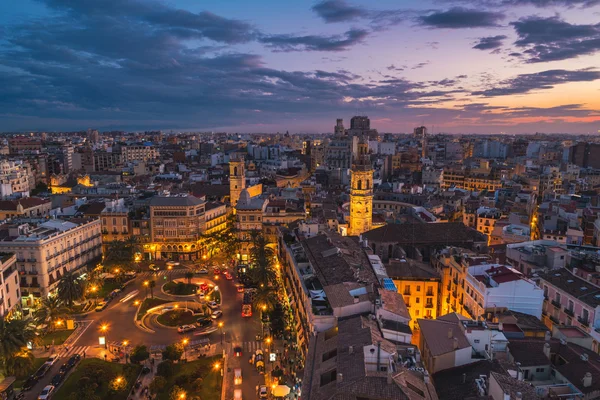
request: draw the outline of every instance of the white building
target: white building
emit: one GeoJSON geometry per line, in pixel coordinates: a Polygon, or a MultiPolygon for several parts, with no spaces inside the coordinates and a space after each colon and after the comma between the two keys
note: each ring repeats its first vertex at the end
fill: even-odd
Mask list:
{"type": "Polygon", "coordinates": [[[21,295],[19,283],[18,273],[16,265],[16,255],[12,253],[4,253],[0,255],[0,318],[6,317],[20,303],[21,295]]]}
{"type": "Polygon", "coordinates": [[[474,316],[484,316],[486,312],[493,312],[494,308],[499,309],[505,308],[541,318],[544,296],[543,290],[532,281],[516,270],[508,266],[496,264],[485,264],[469,267],[465,287],[464,308],[468,308],[474,316]]]}
{"type": "Polygon", "coordinates": [[[34,298],[47,295],[55,289],[60,278],[67,272],[79,270],[88,265],[100,260],[102,252],[101,219],[77,219],[67,220],[54,219],[50,220],[23,219],[6,224],[0,226],[0,235],[4,238],[0,242],[0,252],[16,253],[17,267],[21,277],[20,284],[25,306],[33,305],[34,298]]]}

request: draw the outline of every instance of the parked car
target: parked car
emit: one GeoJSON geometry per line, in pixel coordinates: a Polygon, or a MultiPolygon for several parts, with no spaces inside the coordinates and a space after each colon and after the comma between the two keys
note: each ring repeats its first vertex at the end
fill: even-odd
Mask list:
{"type": "Polygon", "coordinates": [[[233,349],[235,357],[241,357],[242,353],[242,347],[238,346],[237,346],[233,349]]]}
{"type": "Polygon", "coordinates": [[[58,360],[59,358],[58,354],[53,354],[46,360],[45,364],[51,366],[55,364],[58,360]]]}
{"type": "Polygon", "coordinates": [[[244,285],[242,284],[236,284],[236,288],[238,293],[243,293],[244,291],[244,285]]]}
{"type": "Polygon", "coordinates": [[[43,364],[35,373],[34,375],[35,379],[39,380],[44,377],[50,368],[52,366],[49,364],[43,364]]]}
{"type": "Polygon", "coordinates": [[[149,267],[150,270],[153,271],[159,271],[160,269],[157,265],[153,264],[150,264],[149,267]]]}
{"type": "Polygon", "coordinates": [[[211,318],[216,319],[221,318],[223,314],[221,310],[217,310],[215,311],[211,314],[211,318]]]}
{"type": "Polygon", "coordinates": [[[42,391],[38,397],[38,400],[48,400],[53,393],[55,388],[53,385],[48,385],[44,387],[42,391]]]}
{"type": "Polygon", "coordinates": [[[54,376],[51,381],[51,385],[52,385],[55,387],[57,387],[63,380],[65,376],[65,374],[60,372],[54,376]]]}
{"type": "Polygon", "coordinates": [[[268,389],[266,385],[260,385],[259,387],[258,394],[260,399],[264,399],[268,398],[268,389]]]}
{"type": "Polygon", "coordinates": [[[167,261],[166,265],[169,266],[179,266],[180,264],[179,262],[175,261],[167,261]]]}
{"type": "Polygon", "coordinates": [[[212,325],[213,321],[211,319],[207,319],[203,317],[197,320],[197,323],[200,328],[203,329],[207,328],[212,325]]]}
{"type": "Polygon", "coordinates": [[[104,301],[103,301],[99,303],[98,303],[95,309],[96,312],[100,312],[104,310],[108,305],[108,303],[104,301]]]}
{"type": "Polygon", "coordinates": [[[208,307],[212,309],[213,310],[217,309],[218,307],[219,309],[219,304],[215,301],[211,301],[207,303],[208,307]]]}
{"type": "Polygon", "coordinates": [[[240,389],[235,389],[234,392],[234,400],[242,400],[242,390],[240,389]]]}
{"type": "Polygon", "coordinates": [[[217,267],[216,266],[213,270],[213,272],[215,275],[219,275],[221,272],[219,268],[217,267]]]}
{"type": "Polygon", "coordinates": [[[178,333],[184,333],[192,331],[196,329],[197,328],[193,325],[182,325],[177,328],[178,333]]]}
{"type": "Polygon", "coordinates": [[[79,354],[73,354],[69,359],[66,364],[69,366],[69,369],[73,367],[80,361],[81,357],[79,354]]]}
{"type": "Polygon", "coordinates": [[[204,268],[200,268],[198,271],[199,274],[207,274],[209,273],[208,269],[204,268]]]}
{"type": "Polygon", "coordinates": [[[21,389],[23,390],[21,391],[27,391],[34,387],[37,383],[39,379],[34,375],[31,375],[23,384],[21,389]]]}
{"type": "Polygon", "coordinates": [[[229,280],[233,280],[233,276],[228,272],[227,272],[224,274],[226,279],[229,280]]]}

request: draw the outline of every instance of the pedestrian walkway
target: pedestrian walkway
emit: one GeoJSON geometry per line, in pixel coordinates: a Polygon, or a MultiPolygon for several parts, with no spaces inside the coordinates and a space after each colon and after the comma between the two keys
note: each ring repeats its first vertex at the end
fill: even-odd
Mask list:
{"type": "Polygon", "coordinates": [[[71,346],[73,347],[67,346],[61,346],[61,350],[57,352],[60,358],[65,359],[67,359],[76,354],[79,354],[83,359],[83,354],[89,355],[91,346],[71,346]]]}
{"type": "MultiPolygon", "coordinates": [[[[248,342],[243,342],[240,346],[242,347],[243,351],[249,353],[253,353],[257,351],[255,350],[262,349],[264,350],[264,343],[260,341],[246,341],[248,342]]],[[[232,348],[233,347],[239,346],[237,344],[233,344],[232,348]]]]}
{"type": "Polygon", "coordinates": [[[137,273],[137,277],[142,277],[140,278],[148,279],[155,278],[161,276],[166,276],[173,273],[176,273],[177,270],[167,271],[169,270],[162,270],[158,271],[145,271],[138,274],[137,273]]]}

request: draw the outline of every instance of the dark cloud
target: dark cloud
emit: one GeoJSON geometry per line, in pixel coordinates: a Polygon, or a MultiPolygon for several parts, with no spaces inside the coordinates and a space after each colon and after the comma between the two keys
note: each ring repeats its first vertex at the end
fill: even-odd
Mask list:
{"type": "Polygon", "coordinates": [[[261,43],[265,43],[268,47],[277,51],[287,52],[298,51],[342,51],[363,41],[368,35],[367,30],[357,29],[351,29],[342,35],[326,36],[309,35],[299,36],[286,34],[272,35],[265,36],[259,39],[261,43]]]}
{"type": "Polygon", "coordinates": [[[430,64],[430,61],[424,61],[426,62],[421,62],[411,67],[412,70],[419,69],[424,67],[429,64],[430,64]]]}
{"type": "Polygon", "coordinates": [[[406,65],[400,66],[398,67],[393,64],[390,65],[385,68],[390,71],[396,71],[400,72],[405,70],[407,67],[406,65]]]}
{"type": "MultiPolygon", "coordinates": [[[[591,7],[600,4],[600,0],[453,0],[452,3],[468,4],[471,6],[498,7],[507,6],[513,7],[522,6],[532,6],[540,8],[557,7],[564,7],[571,8],[575,7],[584,8],[591,7]]],[[[441,3],[447,3],[447,0],[437,0],[441,3]]]]}
{"type": "Polygon", "coordinates": [[[556,16],[547,18],[537,17],[528,17],[511,23],[519,38],[514,44],[523,49],[528,62],[533,63],[563,60],[596,53],[600,50],[600,24],[592,25],[583,25],[571,24],[556,16]]]}
{"type": "Polygon", "coordinates": [[[457,29],[466,28],[491,27],[498,26],[499,22],[505,17],[503,13],[462,8],[463,7],[457,7],[444,11],[434,11],[428,15],[419,17],[419,21],[422,25],[435,28],[457,29]]]}
{"type": "Polygon", "coordinates": [[[312,7],[312,10],[328,23],[351,21],[367,14],[367,11],[358,7],[349,5],[348,3],[342,0],[325,0],[318,3],[312,7]]]}
{"type": "Polygon", "coordinates": [[[558,69],[556,70],[549,70],[537,73],[517,75],[517,77],[500,82],[497,87],[480,91],[473,92],[472,94],[488,97],[522,94],[528,93],[532,91],[544,89],[550,89],[557,85],[570,82],[585,82],[594,81],[600,79],[600,71],[593,69],[584,69],[572,71],[558,69]]]}
{"type": "Polygon", "coordinates": [[[504,35],[498,35],[496,36],[486,37],[480,38],[477,44],[473,46],[473,49],[483,50],[487,50],[498,49],[503,45],[503,41],[508,37],[504,35]]]}

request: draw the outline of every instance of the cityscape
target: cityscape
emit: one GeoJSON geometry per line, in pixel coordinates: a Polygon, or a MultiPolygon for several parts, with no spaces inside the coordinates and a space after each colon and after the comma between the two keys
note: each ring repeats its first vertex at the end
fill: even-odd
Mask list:
{"type": "Polygon", "coordinates": [[[320,0],[285,4],[268,0],[249,3],[134,0],[25,0],[17,5],[0,4],[0,376],[0,400],[587,400],[600,399],[600,69],[600,0],[429,0],[418,2],[320,0]]]}

